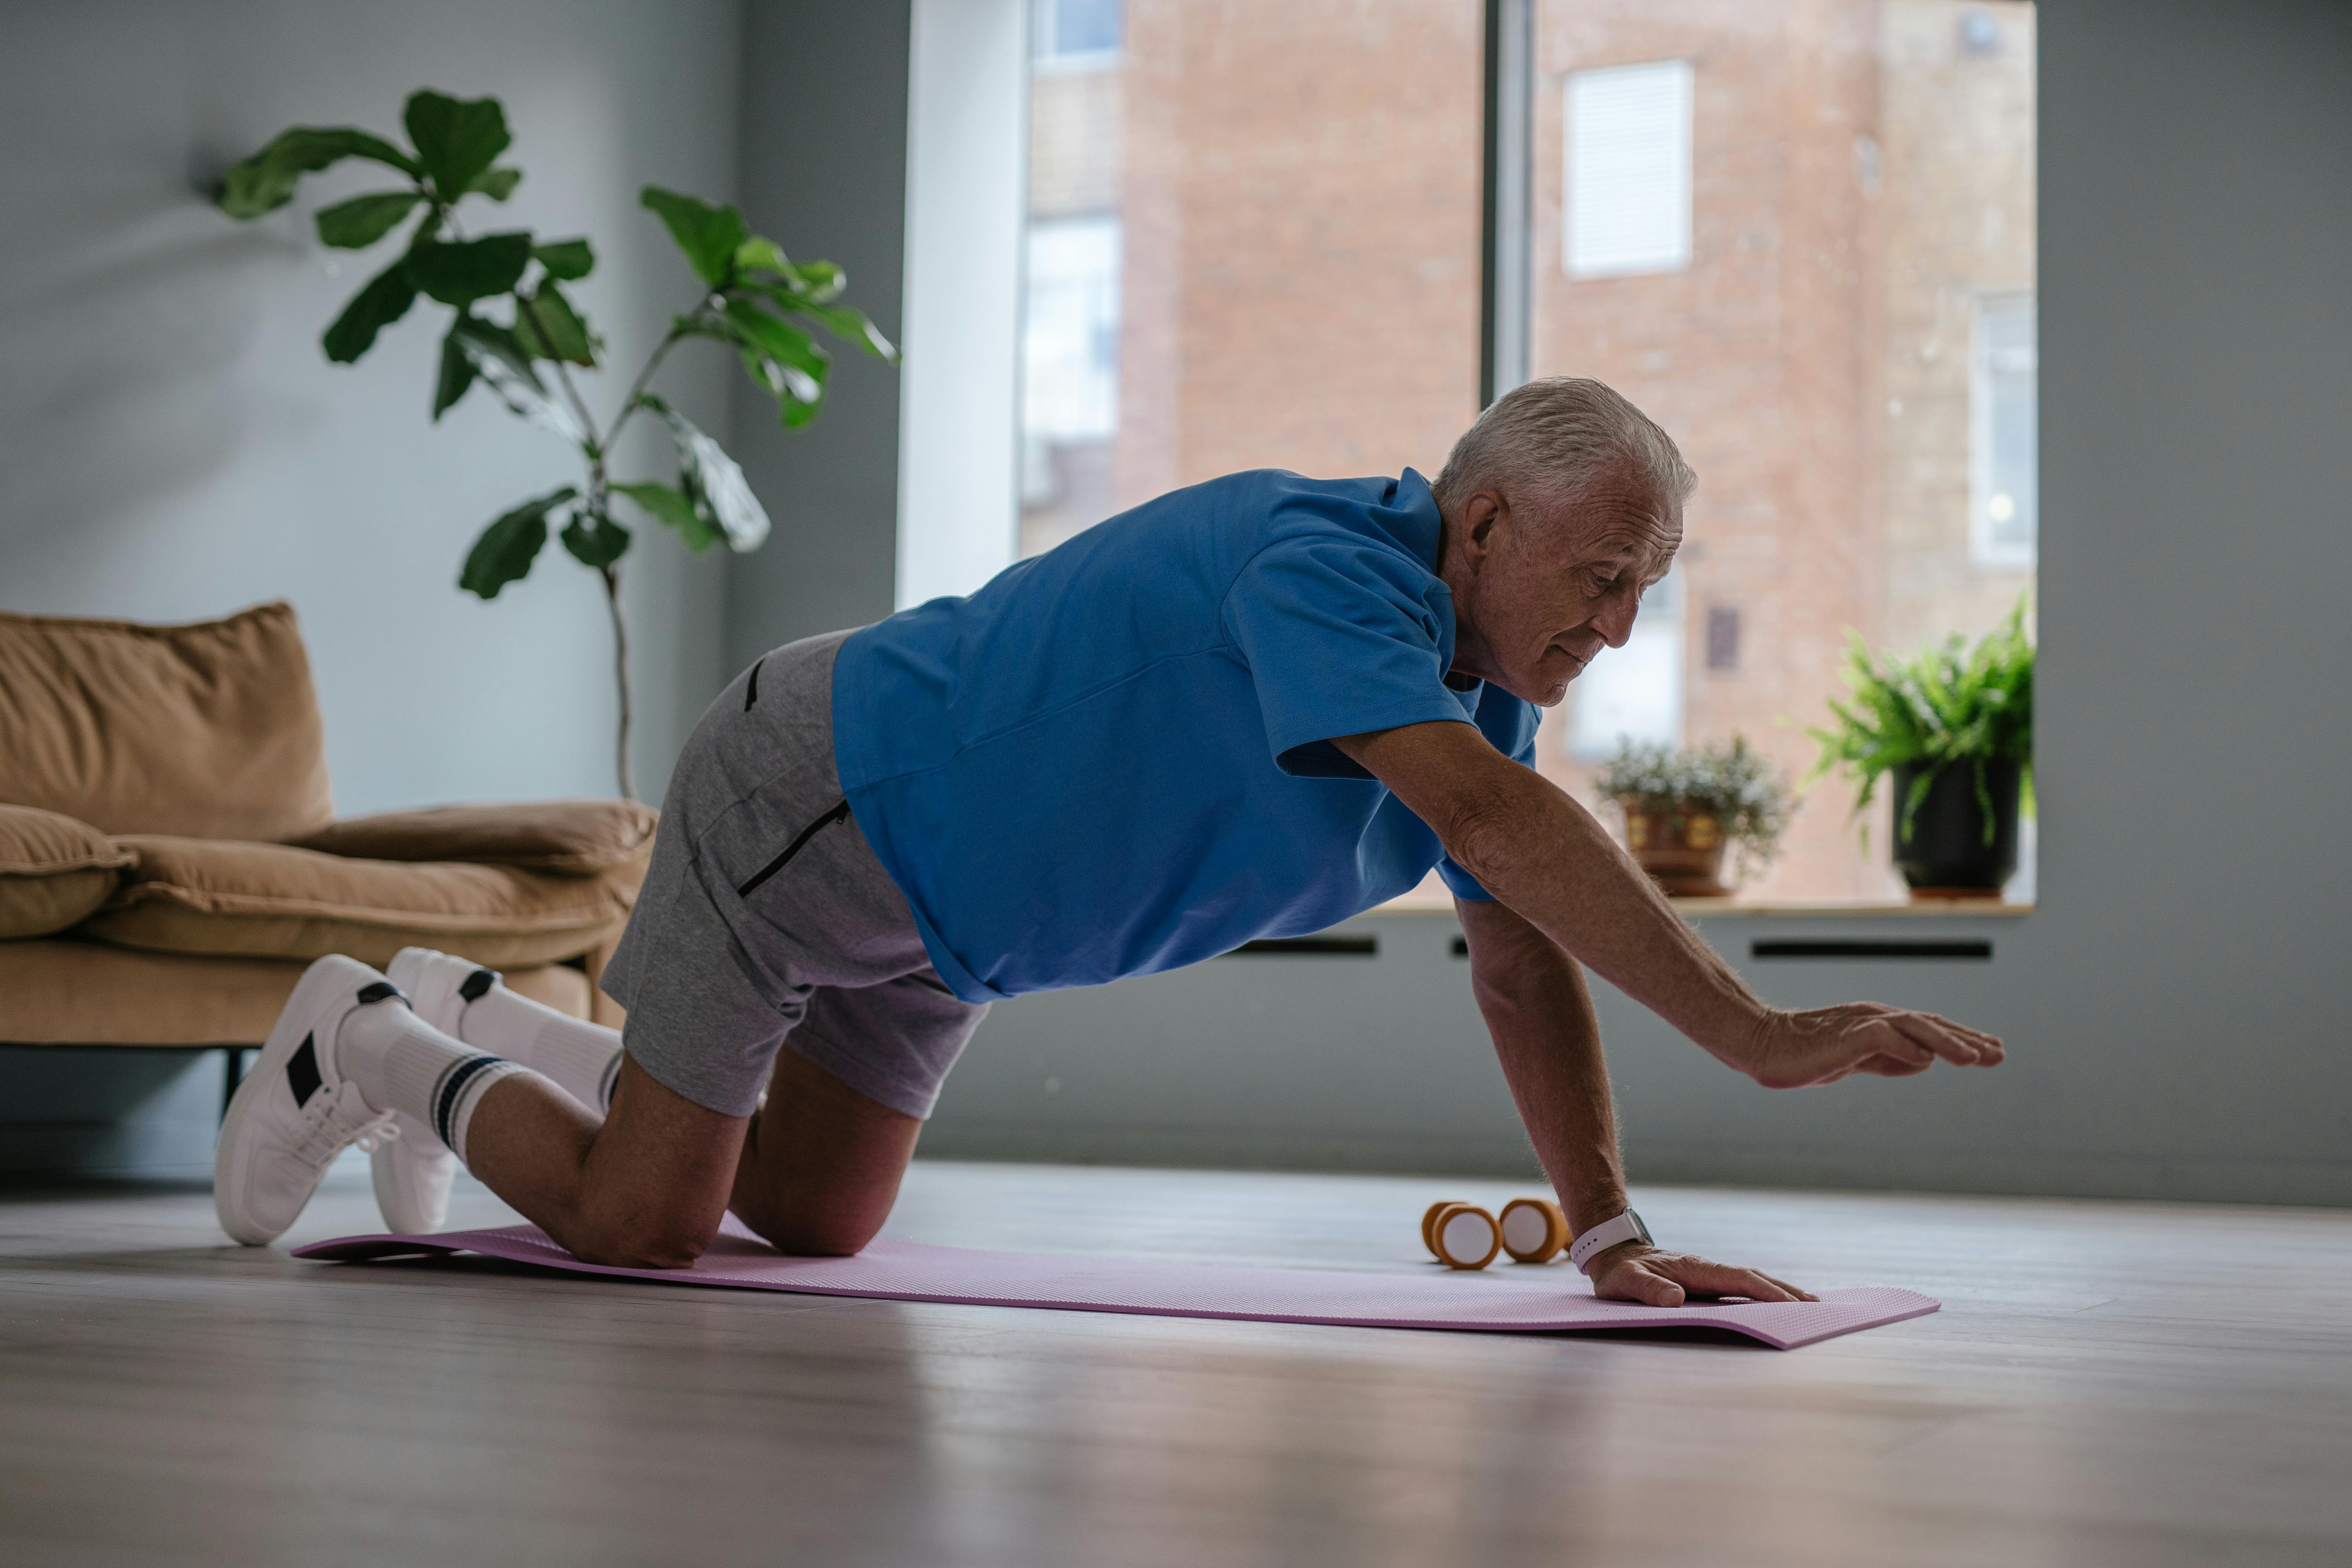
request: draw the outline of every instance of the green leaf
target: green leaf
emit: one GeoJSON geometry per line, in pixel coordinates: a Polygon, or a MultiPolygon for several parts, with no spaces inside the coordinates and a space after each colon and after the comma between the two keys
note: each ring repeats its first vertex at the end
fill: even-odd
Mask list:
{"type": "Polygon", "coordinates": [[[717,443],[652,393],[639,395],[638,404],[655,412],[670,428],[680,463],[680,487],[698,516],[722,534],[730,549],[740,553],[758,548],[771,531],[771,522],[741,471],[717,443]]]}
{"type": "Polygon", "coordinates": [[[531,364],[530,353],[513,332],[495,323],[465,314],[453,324],[450,334],[474,364],[478,373],[512,413],[564,437],[592,457],[595,455],[592,437],[570,409],[551,398],[531,364]]]}
{"type": "Polygon", "coordinates": [[[815,260],[799,263],[788,270],[805,293],[819,303],[826,302],[838,296],[846,284],[845,272],[831,261],[815,260]]]}
{"type": "Polygon", "coordinates": [[[739,275],[757,270],[787,275],[792,269],[791,263],[774,241],[755,236],[743,241],[736,249],[733,258],[734,268],[739,275]]]}
{"type": "Polygon", "coordinates": [[[629,531],[603,513],[577,512],[560,535],[565,549],[584,565],[603,571],[622,557],[633,542],[629,531]]]}
{"type": "Polygon", "coordinates": [[[436,423],[446,410],[460,401],[477,379],[478,374],[474,362],[459,340],[457,326],[454,325],[443,340],[436,390],[432,406],[432,418],[436,423]]]}
{"type": "Polygon", "coordinates": [[[416,162],[383,139],[356,129],[294,127],[283,132],[254,154],[226,170],[216,205],[230,216],[243,220],[260,216],[289,201],[302,174],[325,168],[347,157],[361,157],[382,163],[415,177],[423,173],[416,162]]]}
{"type": "Polygon", "coordinates": [[[679,489],[653,482],[613,483],[608,489],[626,496],[660,522],[677,530],[689,550],[699,555],[721,537],[716,527],[697,511],[691,500],[679,489]]]}
{"type": "Polygon", "coordinates": [[[475,177],[467,185],[467,193],[483,195],[495,201],[502,203],[508,200],[523,178],[523,171],[513,167],[494,167],[475,177]]]}
{"type": "Polygon", "coordinates": [[[420,162],[444,202],[455,203],[484,174],[511,142],[499,101],[492,97],[463,101],[428,89],[413,94],[404,107],[404,122],[420,162]]]}
{"type": "Polygon", "coordinates": [[[533,295],[517,295],[515,334],[534,357],[561,360],[593,368],[596,362],[596,342],[583,321],[552,281],[544,281],[533,295]]]}
{"type": "Polygon", "coordinates": [[[567,485],[527,502],[498,518],[485,529],[470,550],[457,583],[461,589],[493,600],[506,584],[525,577],[546,541],[548,512],[577,495],[575,488],[567,485]]]}
{"type": "Polygon", "coordinates": [[[593,268],[594,257],[589,241],[583,237],[538,244],[531,254],[540,261],[549,276],[562,280],[575,280],[587,277],[593,268]]]}
{"type": "Polygon", "coordinates": [[[753,373],[772,393],[811,405],[821,402],[830,358],[803,331],[762,310],[748,300],[731,300],[726,307],[725,319],[747,353],[764,363],[773,374],[753,373]]]}
{"type": "Polygon", "coordinates": [[[463,308],[477,300],[511,291],[520,281],[530,260],[532,246],[529,232],[513,231],[456,243],[430,242],[415,247],[406,259],[409,274],[416,288],[440,302],[463,308]]]}
{"type": "Polygon", "coordinates": [[[701,280],[716,289],[729,279],[736,252],[751,237],[740,210],[732,206],[715,206],[690,196],[647,184],[641,192],[641,205],[657,214],[701,280]]]}
{"type": "Polygon", "coordinates": [[[315,215],[316,228],[321,242],[331,247],[358,249],[373,244],[406,217],[423,196],[415,191],[364,194],[320,210],[315,215]]]}
{"type": "Polygon", "coordinates": [[[353,363],[372,347],[381,330],[403,317],[413,305],[417,291],[408,277],[404,261],[395,261],[363,286],[322,335],[322,346],[331,363],[353,363]]]}
{"type": "Polygon", "coordinates": [[[448,338],[457,342],[478,366],[486,360],[498,364],[532,388],[544,394],[544,386],[530,363],[531,355],[513,332],[497,323],[463,313],[453,322],[448,338]]]}
{"type": "Polygon", "coordinates": [[[898,351],[863,312],[848,307],[807,304],[795,307],[799,311],[816,321],[837,337],[856,343],[871,356],[892,362],[898,360],[898,351]]]}

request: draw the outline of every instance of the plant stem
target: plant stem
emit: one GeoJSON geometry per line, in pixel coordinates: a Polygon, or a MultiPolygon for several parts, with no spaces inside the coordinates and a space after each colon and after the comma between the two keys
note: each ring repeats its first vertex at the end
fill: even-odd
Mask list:
{"type": "Polygon", "coordinates": [[[619,709],[618,736],[616,746],[617,776],[623,798],[635,801],[630,764],[629,745],[632,721],[625,626],[619,594],[619,574],[616,565],[608,565],[600,572],[605,586],[614,640],[614,663],[619,709]]]}
{"type": "Polygon", "coordinates": [[[624,401],[622,408],[603,445],[608,451],[628,421],[639,408],[638,400],[649,384],[651,379],[668,352],[688,334],[681,329],[674,328],[657,346],[631,386],[624,401]]]}

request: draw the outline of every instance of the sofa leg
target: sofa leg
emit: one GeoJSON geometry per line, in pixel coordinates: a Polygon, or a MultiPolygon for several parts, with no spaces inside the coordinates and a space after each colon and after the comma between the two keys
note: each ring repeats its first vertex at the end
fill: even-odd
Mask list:
{"type": "Polygon", "coordinates": [[[224,1089],[221,1105],[221,1118],[225,1121],[228,1106],[241,1083],[246,1068],[247,1047],[236,1046],[224,1047],[224,1089]]]}

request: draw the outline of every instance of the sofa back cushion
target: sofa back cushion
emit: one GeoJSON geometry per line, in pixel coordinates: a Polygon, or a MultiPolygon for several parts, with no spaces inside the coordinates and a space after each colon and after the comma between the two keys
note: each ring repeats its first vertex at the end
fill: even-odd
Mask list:
{"type": "Polygon", "coordinates": [[[313,832],[333,817],[320,717],[305,650],[290,605],[268,604],[222,620],[177,626],[0,614],[0,802],[63,813],[109,834],[161,834],[192,837],[282,840],[313,832]]]}
{"type": "Polygon", "coordinates": [[[65,931],[92,913],[112,894],[124,868],[135,863],[136,856],[85,823],[47,810],[0,805],[0,942],[65,931]]]}

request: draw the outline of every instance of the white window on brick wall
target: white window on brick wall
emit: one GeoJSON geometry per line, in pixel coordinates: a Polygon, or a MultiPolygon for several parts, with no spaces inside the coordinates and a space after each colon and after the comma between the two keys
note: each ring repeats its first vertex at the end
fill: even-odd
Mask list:
{"type": "Polygon", "coordinates": [[[1989,567],[2032,568],[2036,563],[2038,538],[2037,336],[2035,302],[2032,295],[1987,296],[1979,301],[1973,341],[1971,374],[1971,449],[1970,552],[1977,564],[1989,567]]]}
{"type": "Polygon", "coordinates": [[[1120,321],[1121,222],[1114,214],[1032,221],[1028,234],[1024,370],[1024,428],[1033,437],[1062,441],[1108,438],[1118,427],[1118,342],[1120,321]]]}
{"type": "Polygon", "coordinates": [[[1692,253],[1692,156],[1693,69],[1685,59],[1575,71],[1567,79],[1563,258],[1570,277],[1590,279],[1682,270],[1690,265],[1692,253]]]}
{"type": "Polygon", "coordinates": [[[1034,0],[1032,25],[1033,60],[1037,68],[1048,70],[1079,70],[1106,68],[1119,64],[1123,39],[1123,0],[1034,0]]]}
{"type": "Polygon", "coordinates": [[[1118,431],[1122,224],[1116,214],[1031,220],[1027,237],[1021,407],[1022,461],[1021,491],[1025,507],[1051,503],[1066,489],[1064,454],[1076,448],[1106,448],[1118,431]]]}

